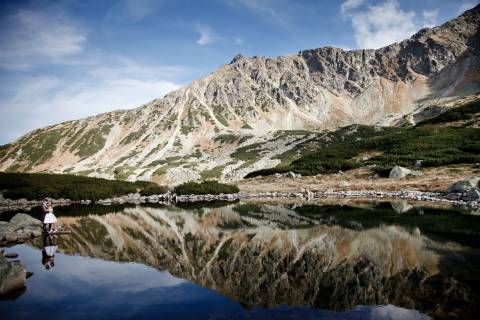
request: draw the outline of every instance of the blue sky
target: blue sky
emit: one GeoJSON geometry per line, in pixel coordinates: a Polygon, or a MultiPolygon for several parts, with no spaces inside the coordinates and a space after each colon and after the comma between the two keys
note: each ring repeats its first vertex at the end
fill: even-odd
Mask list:
{"type": "Polygon", "coordinates": [[[438,25],[456,16],[465,10],[478,4],[478,0],[348,0],[344,1],[284,0],[123,0],[116,1],[88,0],[43,1],[2,0],[0,4],[0,127],[0,144],[7,143],[36,128],[117,109],[136,107],[212,72],[220,65],[227,63],[238,53],[248,56],[260,55],[271,56],[294,54],[301,50],[331,45],[346,49],[377,48],[406,38],[422,27],[438,25]]]}

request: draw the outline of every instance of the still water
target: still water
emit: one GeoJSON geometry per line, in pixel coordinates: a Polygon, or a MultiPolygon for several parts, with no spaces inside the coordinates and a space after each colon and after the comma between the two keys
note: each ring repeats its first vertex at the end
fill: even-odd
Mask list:
{"type": "MultiPolygon", "coordinates": [[[[170,319],[422,319],[475,318],[479,310],[480,250],[480,217],[450,208],[435,208],[404,202],[307,203],[303,202],[240,202],[184,205],[73,206],[55,209],[60,223],[73,232],[54,239],[41,239],[4,249],[19,254],[18,258],[33,275],[27,279],[27,287],[8,300],[0,301],[1,319],[31,319],[43,315],[51,319],[151,318],[170,319]],[[46,268],[44,247],[56,248],[55,256],[46,268]]],[[[9,214],[2,213],[2,219],[8,218],[9,214]]]]}

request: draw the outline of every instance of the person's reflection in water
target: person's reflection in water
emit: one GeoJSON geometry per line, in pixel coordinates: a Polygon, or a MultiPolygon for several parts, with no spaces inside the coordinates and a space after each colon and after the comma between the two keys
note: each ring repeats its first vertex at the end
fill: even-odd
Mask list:
{"type": "Polygon", "coordinates": [[[54,263],[55,253],[58,247],[56,242],[57,240],[57,236],[55,235],[49,235],[51,236],[47,236],[43,237],[43,244],[44,248],[42,251],[42,263],[45,267],[47,271],[48,270],[52,269],[55,265],[54,263]]]}

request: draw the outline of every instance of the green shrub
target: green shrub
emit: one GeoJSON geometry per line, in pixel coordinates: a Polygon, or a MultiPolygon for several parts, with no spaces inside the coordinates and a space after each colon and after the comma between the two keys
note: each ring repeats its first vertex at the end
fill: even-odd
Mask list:
{"type": "Polygon", "coordinates": [[[166,187],[162,186],[150,186],[140,191],[140,195],[145,196],[157,195],[166,193],[168,190],[166,187]]]}
{"type": "Polygon", "coordinates": [[[375,172],[382,177],[388,177],[393,167],[391,166],[382,166],[378,165],[373,168],[374,172],[375,172]]]}
{"type": "Polygon", "coordinates": [[[252,177],[262,175],[268,175],[290,171],[304,175],[312,175],[351,170],[366,164],[376,166],[374,170],[382,176],[386,176],[392,167],[396,165],[407,167],[412,167],[415,160],[423,160],[422,167],[432,167],[455,164],[467,164],[480,162],[480,129],[470,128],[427,126],[423,126],[408,128],[397,128],[386,130],[377,130],[361,127],[347,136],[345,132],[352,131],[352,126],[340,129],[330,134],[330,136],[337,136],[330,144],[291,162],[291,164],[269,169],[264,169],[250,173],[245,177],[252,177]],[[355,161],[354,158],[363,152],[380,152],[381,154],[363,162],[355,161]]]}
{"type": "Polygon", "coordinates": [[[183,195],[195,194],[196,195],[213,194],[217,195],[218,194],[229,194],[238,193],[239,191],[238,187],[234,185],[223,184],[216,181],[204,181],[200,183],[194,182],[190,182],[184,183],[175,187],[174,191],[176,194],[183,195]]]}
{"type": "Polygon", "coordinates": [[[457,121],[462,121],[460,120],[466,121],[474,119],[480,114],[480,99],[475,101],[471,102],[464,105],[447,111],[434,118],[427,120],[423,121],[418,124],[419,126],[436,124],[452,122],[457,121]]]}
{"type": "Polygon", "coordinates": [[[158,187],[155,183],[143,181],[131,182],[112,180],[71,175],[49,174],[25,173],[0,173],[0,190],[4,190],[3,194],[5,198],[14,199],[26,198],[30,200],[41,199],[46,197],[58,199],[63,198],[74,200],[81,200],[83,199],[96,200],[114,197],[136,192],[148,188],[158,187]]]}
{"type": "Polygon", "coordinates": [[[291,169],[288,167],[276,167],[272,168],[262,169],[248,173],[244,178],[251,178],[259,176],[267,176],[272,175],[278,173],[285,173],[289,171],[291,169]]]}

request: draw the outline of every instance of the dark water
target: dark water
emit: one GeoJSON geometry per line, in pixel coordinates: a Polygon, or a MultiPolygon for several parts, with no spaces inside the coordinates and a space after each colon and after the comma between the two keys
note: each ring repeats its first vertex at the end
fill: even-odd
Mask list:
{"type": "Polygon", "coordinates": [[[232,204],[218,203],[175,206],[76,206],[56,208],[60,223],[72,230],[71,234],[52,239],[40,239],[5,249],[19,254],[19,259],[33,275],[27,281],[27,287],[9,300],[0,301],[1,319],[59,318],[80,319],[124,318],[199,319],[459,319],[477,318],[480,277],[480,217],[450,208],[430,208],[404,202],[392,203],[348,203],[340,204],[310,203],[265,203],[241,202],[232,204]],[[47,270],[42,259],[42,249],[57,244],[53,267],[47,270]]]}

